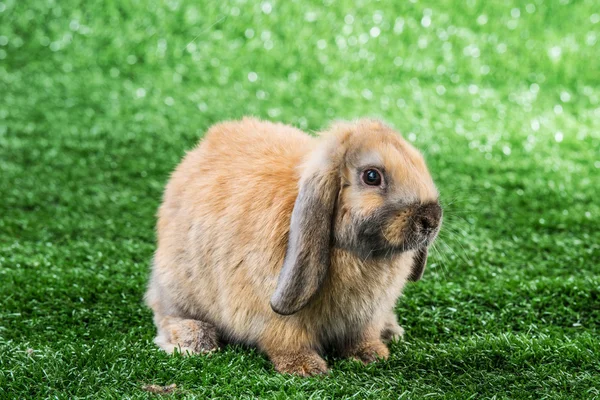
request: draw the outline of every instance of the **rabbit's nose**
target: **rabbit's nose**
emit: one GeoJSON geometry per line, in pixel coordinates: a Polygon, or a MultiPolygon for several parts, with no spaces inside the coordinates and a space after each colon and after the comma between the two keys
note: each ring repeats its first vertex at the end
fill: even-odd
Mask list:
{"type": "Polygon", "coordinates": [[[440,206],[437,202],[430,202],[424,204],[420,206],[417,213],[418,217],[418,222],[421,227],[424,231],[432,231],[438,228],[442,215],[442,210],[440,206]]]}

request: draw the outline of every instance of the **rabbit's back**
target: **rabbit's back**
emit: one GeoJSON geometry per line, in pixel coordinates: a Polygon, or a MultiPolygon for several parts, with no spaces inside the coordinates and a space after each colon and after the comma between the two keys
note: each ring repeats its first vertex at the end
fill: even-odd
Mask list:
{"type": "Polygon", "coordinates": [[[249,119],[215,125],[196,148],[189,152],[173,174],[166,188],[163,203],[159,209],[158,232],[158,243],[153,274],[147,301],[158,312],[170,313],[174,311],[185,316],[207,319],[220,326],[223,331],[240,340],[250,341],[259,334],[262,327],[260,316],[270,314],[269,297],[275,286],[285,253],[290,217],[298,191],[299,167],[306,153],[313,148],[314,139],[299,130],[288,126],[249,119]]]}

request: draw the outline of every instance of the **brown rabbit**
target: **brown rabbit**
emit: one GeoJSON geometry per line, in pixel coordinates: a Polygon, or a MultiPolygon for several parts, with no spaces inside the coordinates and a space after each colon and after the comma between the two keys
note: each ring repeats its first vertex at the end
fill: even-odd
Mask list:
{"type": "Polygon", "coordinates": [[[368,363],[389,356],[386,341],[398,338],[403,332],[392,311],[405,283],[421,279],[426,262],[427,247],[436,237],[442,218],[437,191],[420,153],[391,129],[378,121],[363,120],[353,123],[337,123],[317,137],[312,137],[293,127],[247,118],[240,121],[223,123],[212,127],[196,148],[187,154],[170,179],[159,212],[158,243],[146,300],[153,311],[158,333],[155,343],[167,352],[179,351],[196,353],[212,351],[222,340],[256,346],[267,354],[277,371],[305,376],[327,372],[327,365],[320,355],[326,349],[334,349],[342,355],[368,363]]]}

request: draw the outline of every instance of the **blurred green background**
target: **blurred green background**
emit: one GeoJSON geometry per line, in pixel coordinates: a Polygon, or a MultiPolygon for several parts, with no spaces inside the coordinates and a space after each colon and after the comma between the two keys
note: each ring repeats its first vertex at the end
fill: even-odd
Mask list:
{"type": "Polygon", "coordinates": [[[600,8],[596,0],[408,1],[154,1],[0,0],[0,398],[154,397],[141,388],[146,384],[177,384],[176,397],[356,398],[492,398],[597,398],[600,394],[600,205],[600,8]],[[445,224],[422,281],[408,287],[396,310],[406,333],[405,341],[392,345],[390,360],[366,367],[329,357],[332,373],[325,378],[303,379],[275,374],[266,358],[255,350],[230,347],[208,357],[168,357],[152,345],[154,330],[150,313],[141,302],[154,244],[155,212],[171,169],[212,123],[248,115],[285,122],[309,131],[321,129],[332,120],[371,116],[387,121],[424,152],[445,205],[445,224]]]}

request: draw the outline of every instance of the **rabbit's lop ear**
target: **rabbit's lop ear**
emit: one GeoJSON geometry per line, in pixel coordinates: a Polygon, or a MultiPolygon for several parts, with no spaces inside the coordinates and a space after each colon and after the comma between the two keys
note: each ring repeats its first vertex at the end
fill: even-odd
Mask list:
{"type": "Polygon", "coordinates": [[[413,256],[413,263],[410,275],[407,280],[415,282],[421,279],[423,275],[427,260],[428,252],[427,246],[416,250],[413,256]]]}
{"type": "Polygon", "coordinates": [[[334,149],[330,143],[314,152],[307,161],[299,186],[299,193],[296,199],[291,218],[289,235],[286,253],[275,291],[271,298],[271,308],[280,315],[289,315],[295,313],[304,307],[317,292],[323,282],[329,267],[332,236],[332,218],[340,185],[338,148],[334,149]]]}

